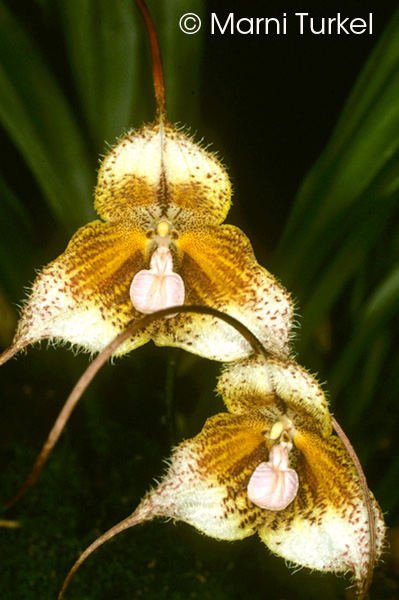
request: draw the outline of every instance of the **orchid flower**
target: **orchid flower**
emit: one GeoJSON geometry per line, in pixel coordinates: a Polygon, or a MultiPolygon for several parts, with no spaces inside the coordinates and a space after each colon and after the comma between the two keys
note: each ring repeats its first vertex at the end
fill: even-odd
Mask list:
{"type": "MultiPolygon", "coordinates": [[[[100,537],[78,559],[64,583],[60,600],[75,570],[102,543],[127,528],[159,516],[182,521],[219,540],[238,540],[257,533],[270,551],[295,564],[322,571],[353,574],[359,598],[364,598],[375,562],[382,552],[385,528],[381,512],[342,438],[332,434],[335,426],[323,391],[315,379],[290,357],[289,341],[292,322],[292,303],[286,290],[256,261],[250,243],[240,229],[224,224],[231,202],[231,187],[225,169],[215,156],[195,144],[166,118],[162,69],[154,29],[142,1],[136,0],[147,24],[151,45],[157,113],[154,123],[122,138],[101,164],[95,195],[95,208],[102,219],[86,225],[75,234],[64,253],[40,272],[24,307],[12,345],[0,358],[0,364],[28,345],[45,339],[65,341],[91,352],[102,352],[97,359],[126,353],[152,339],[158,345],[176,346],[212,359],[229,362],[217,384],[228,411],[209,418],[197,437],[183,442],[173,452],[166,475],[158,485],[145,496],[133,514],[100,537]],[[253,333],[245,336],[239,326],[231,327],[232,317],[253,333]],[[228,315],[219,320],[218,310],[228,315]],[[143,313],[153,318],[143,322],[143,313]]],[[[27,490],[45,462],[81,392],[79,381],[40,455],[32,474],[17,497],[27,490]]],[[[97,362],[88,367],[93,375],[97,362]]]]}
{"type": "MultiPolygon", "coordinates": [[[[157,115],[153,123],[123,137],[104,159],[99,170],[94,206],[101,218],[77,230],[63,254],[44,268],[37,277],[22,312],[12,346],[0,356],[0,364],[28,345],[42,340],[63,341],[90,352],[100,352],[130,324],[138,320],[145,314],[175,305],[207,305],[234,316],[247,325],[270,351],[280,355],[287,355],[292,321],[292,303],[288,294],[272,275],[257,263],[249,240],[237,227],[223,224],[231,205],[231,185],[225,169],[215,156],[197,145],[178,128],[169,123],[166,116],[162,68],[155,31],[147,11],[141,2],[137,2],[145,18],[151,43],[157,115]]],[[[249,348],[245,341],[225,324],[208,315],[180,315],[172,317],[129,339],[116,351],[121,356],[152,339],[158,345],[177,346],[206,357],[226,362],[247,356],[249,348]]]]}
{"type": "Polygon", "coordinates": [[[82,554],[69,573],[59,598],[63,598],[66,587],[77,568],[100,545],[123,530],[156,517],[162,517],[186,522],[205,534],[219,540],[238,540],[257,533],[269,550],[293,564],[317,570],[338,573],[352,573],[359,598],[364,598],[371,576],[375,560],[382,552],[385,528],[379,505],[365,487],[354,463],[341,439],[333,434],[332,420],[324,393],[316,380],[293,360],[271,357],[263,353],[229,365],[221,375],[217,389],[222,396],[229,412],[208,418],[203,429],[195,438],[184,441],[173,452],[166,475],[157,486],[147,494],[133,513],[100,537],[82,554]]]}
{"type": "MultiPolygon", "coordinates": [[[[0,365],[28,345],[43,340],[66,342],[93,353],[102,351],[130,326],[141,322],[143,316],[174,306],[199,305],[214,309],[236,318],[253,332],[270,353],[288,357],[293,311],[291,297],[269,272],[258,264],[248,239],[237,227],[222,224],[231,205],[231,185],[225,169],[215,156],[198,146],[179,129],[169,123],[166,116],[163,75],[158,43],[154,27],[147,10],[141,0],[136,0],[147,26],[152,56],[157,115],[153,123],[123,137],[105,158],[100,167],[95,195],[95,208],[102,218],[78,229],[64,253],[40,272],[23,309],[12,344],[0,357],[0,365]]],[[[222,361],[234,361],[251,353],[251,345],[236,330],[210,313],[168,313],[168,319],[155,319],[147,328],[140,327],[122,344],[115,346],[115,356],[122,355],[151,340],[160,345],[175,346],[207,358],[222,361]]],[[[6,506],[11,506],[32,484],[62,430],[66,408],[51,433],[36,465],[18,494],[6,506]]]]}

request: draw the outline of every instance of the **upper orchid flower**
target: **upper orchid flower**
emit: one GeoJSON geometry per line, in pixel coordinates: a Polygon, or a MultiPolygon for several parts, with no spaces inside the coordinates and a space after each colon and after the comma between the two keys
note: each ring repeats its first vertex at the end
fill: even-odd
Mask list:
{"type": "Polygon", "coordinates": [[[293,361],[258,356],[249,358],[228,367],[221,376],[218,387],[230,412],[216,415],[208,419],[201,433],[194,438],[183,442],[173,453],[167,474],[157,487],[147,494],[133,514],[96,540],[78,559],[65,582],[60,599],[72,575],[89,554],[105,541],[127,528],[155,517],[166,517],[187,522],[211,537],[226,540],[242,539],[256,532],[272,552],[295,564],[322,571],[352,573],[357,586],[359,598],[363,598],[369,583],[375,560],[381,554],[385,529],[380,509],[374,498],[366,493],[358,472],[346,448],[339,438],[333,435],[331,420],[324,394],[317,382],[293,361]]]}
{"type": "MultiPolygon", "coordinates": [[[[199,147],[180,130],[169,123],[166,118],[162,69],[154,30],[144,13],[150,34],[155,88],[158,108],[155,122],[123,137],[101,164],[95,195],[95,208],[103,221],[97,220],[81,228],[73,237],[64,253],[40,272],[24,307],[11,348],[0,357],[0,364],[27,345],[44,339],[66,341],[92,352],[99,352],[129,325],[147,313],[171,306],[186,304],[208,305],[236,317],[248,326],[272,353],[287,355],[292,319],[292,305],[288,292],[256,261],[248,238],[237,227],[222,225],[231,205],[231,184],[224,168],[214,155],[199,147]]],[[[129,340],[117,350],[122,355],[152,339],[159,345],[178,346],[200,355],[219,360],[235,360],[248,354],[249,346],[223,323],[208,315],[178,315],[157,324],[129,340]]]]}

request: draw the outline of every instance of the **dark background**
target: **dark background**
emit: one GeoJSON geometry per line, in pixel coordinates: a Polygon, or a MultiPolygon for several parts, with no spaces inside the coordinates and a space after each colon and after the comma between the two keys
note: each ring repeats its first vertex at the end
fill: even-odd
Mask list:
{"type": "Polygon", "coordinates": [[[211,35],[208,26],[204,63],[204,85],[202,89],[202,107],[204,121],[215,133],[230,171],[235,189],[235,209],[246,223],[252,242],[263,250],[272,250],[279,238],[292,201],[304,176],[325,147],[340,113],[368,55],[397,7],[397,2],[378,3],[361,1],[337,2],[272,2],[257,1],[245,3],[234,1],[228,2],[207,2],[207,12],[215,12],[223,23],[229,12],[234,12],[237,21],[240,17],[281,16],[283,12],[287,12],[287,35],[211,35]],[[338,11],[343,16],[367,18],[369,12],[373,12],[373,35],[314,35],[310,33],[299,35],[299,19],[293,15],[297,12],[307,12],[314,17],[318,28],[322,17],[335,17],[338,11]]]}
{"type": "MultiPolygon", "coordinates": [[[[227,220],[243,228],[251,240],[260,263],[265,265],[280,237],[298,187],[327,142],[347,98],[366,59],[397,6],[397,2],[237,2],[206,2],[201,34],[204,38],[201,77],[187,87],[178,112],[172,105],[169,119],[188,125],[225,160],[234,185],[234,205],[227,220]],[[365,17],[373,11],[373,35],[299,35],[295,12],[308,12],[316,18],[334,17],[339,10],[344,16],[365,17]],[[209,14],[216,11],[221,23],[230,11],[238,18],[287,15],[287,35],[210,35],[209,14]]],[[[175,350],[157,349],[150,344],[114,366],[107,366],[81,402],[58,446],[33,490],[3,518],[16,519],[23,525],[19,530],[0,530],[0,558],[4,570],[0,590],[3,598],[55,598],[61,581],[80,551],[102,532],[127,515],[163,469],[162,457],[169,457],[171,445],[198,432],[208,416],[223,409],[220,400],[214,400],[212,392],[219,366],[175,350]]],[[[316,598],[345,598],[345,582],[334,577],[288,570],[281,559],[272,558],[255,537],[236,544],[219,543],[202,536],[184,525],[153,523],[121,536],[90,559],[70,587],[68,598],[152,598],[174,600],[189,598],[231,600],[245,598],[251,581],[251,599],[316,598]]],[[[85,354],[75,357],[64,348],[45,350],[45,344],[3,367],[0,435],[4,501],[14,493],[30,468],[69,391],[89,360],[85,354]]],[[[9,7],[34,37],[69,99],[78,120],[84,122],[66,57],[57,2],[7,1],[9,7]]],[[[32,261],[36,269],[58,255],[68,239],[57,233],[36,183],[5,131],[1,133],[2,165],[6,178],[32,212],[41,257],[32,261]]],[[[390,563],[377,573],[372,598],[396,598],[398,586],[390,563]]],[[[150,76],[142,85],[149,102],[131,125],[136,127],[154,115],[150,76]]],[[[17,303],[24,295],[24,287],[34,276],[33,270],[20,281],[20,290],[12,300],[17,303]]],[[[93,174],[103,148],[93,147],[93,174]]],[[[379,474],[371,472],[371,487],[379,474]]]]}

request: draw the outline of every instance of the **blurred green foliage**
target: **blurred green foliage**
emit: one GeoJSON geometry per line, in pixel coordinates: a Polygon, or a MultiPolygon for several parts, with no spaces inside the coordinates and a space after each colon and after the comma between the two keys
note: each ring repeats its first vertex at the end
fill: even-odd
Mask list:
{"type": "Polygon", "coordinates": [[[329,394],[338,414],[343,414],[351,438],[356,444],[366,470],[372,464],[380,473],[374,489],[378,498],[385,487],[391,490],[384,507],[397,516],[399,505],[399,486],[393,485],[398,469],[399,447],[396,434],[399,428],[398,409],[399,380],[398,376],[399,238],[399,62],[399,16],[397,12],[369,58],[348,100],[327,146],[304,180],[293,205],[283,234],[272,261],[288,289],[295,289],[301,309],[301,329],[296,346],[299,362],[327,374],[329,394]]]}
{"type": "MultiPolygon", "coordinates": [[[[299,362],[327,379],[334,412],[354,443],[373,489],[392,527],[398,526],[399,498],[398,396],[399,392],[398,314],[399,274],[398,186],[399,182],[399,14],[395,15],[363,69],[324,152],[305,178],[287,217],[282,237],[267,266],[295,294],[301,315],[295,346],[299,362]]],[[[6,347],[17,318],[13,303],[19,303],[36,270],[62,252],[72,232],[94,217],[92,201],[98,157],[125,131],[153,118],[154,106],[147,38],[140,16],[130,0],[38,0],[23,4],[0,0],[0,142],[5,149],[0,170],[0,342],[6,347]]],[[[1,598],[55,598],[63,578],[77,556],[96,536],[131,512],[151,483],[163,471],[162,457],[170,455],[170,446],[198,432],[208,416],[224,409],[212,391],[220,366],[174,350],[156,349],[151,344],[103,370],[83,399],[63,437],[32,491],[4,518],[20,520],[20,529],[0,529],[1,598]]],[[[247,597],[250,582],[251,598],[342,598],[346,582],[331,576],[288,571],[282,560],[272,557],[256,538],[233,544],[220,543],[201,536],[184,525],[151,523],[121,536],[92,556],[72,582],[67,598],[151,598],[175,600],[189,598],[231,600],[247,597]]],[[[42,349],[3,366],[1,373],[1,450],[2,500],[9,500],[27,474],[65,398],[87,363],[86,355],[74,356],[64,349],[42,349]]],[[[176,26],[183,12],[205,13],[203,0],[164,2],[148,1],[160,39],[164,63],[169,119],[184,122],[203,133],[200,86],[207,87],[207,75],[201,64],[206,36],[184,36],[176,26]]],[[[397,598],[398,586],[389,562],[377,574],[371,598],[397,598]]]]}

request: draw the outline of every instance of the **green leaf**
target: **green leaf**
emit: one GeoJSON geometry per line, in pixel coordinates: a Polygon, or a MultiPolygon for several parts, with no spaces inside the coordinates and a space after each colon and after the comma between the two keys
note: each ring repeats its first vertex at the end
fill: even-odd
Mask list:
{"type": "MultiPolygon", "coordinates": [[[[399,15],[398,11],[369,60],[350,98],[329,144],[306,178],[299,192],[276,254],[275,261],[279,266],[279,271],[288,287],[302,279],[304,262],[311,256],[318,256],[318,267],[333,249],[334,236],[330,234],[328,244],[325,238],[334,224],[337,240],[341,234],[348,213],[352,218],[365,212],[363,203],[366,196],[370,202],[370,190],[375,191],[372,201],[384,211],[384,200],[398,190],[399,176],[398,166],[399,150],[399,105],[397,100],[399,96],[399,15]]],[[[307,295],[299,283],[300,292],[307,295]]]]}
{"type": "Polygon", "coordinates": [[[115,2],[111,3],[107,0],[61,0],[59,4],[70,62],[70,66],[82,104],[89,135],[94,142],[93,147],[102,151],[106,141],[112,142],[131,124],[132,110],[137,109],[142,91],[140,83],[144,33],[140,15],[133,2],[115,2]]]}
{"type": "Polygon", "coordinates": [[[32,171],[47,201],[52,214],[62,229],[70,233],[93,216],[92,201],[92,192],[94,181],[92,164],[85,143],[64,96],[36,47],[20,24],[4,6],[0,3],[0,121],[32,171]]]}
{"type": "Polygon", "coordinates": [[[27,276],[27,267],[30,263],[30,257],[34,255],[35,251],[33,240],[33,232],[28,212],[11,189],[6,183],[0,173],[0,254],[1,258],[0,265],[0,280],[2,284],[14,301],[19,300],[19,296],[21,292],[20,285],[21,277],[27,276]]]}

